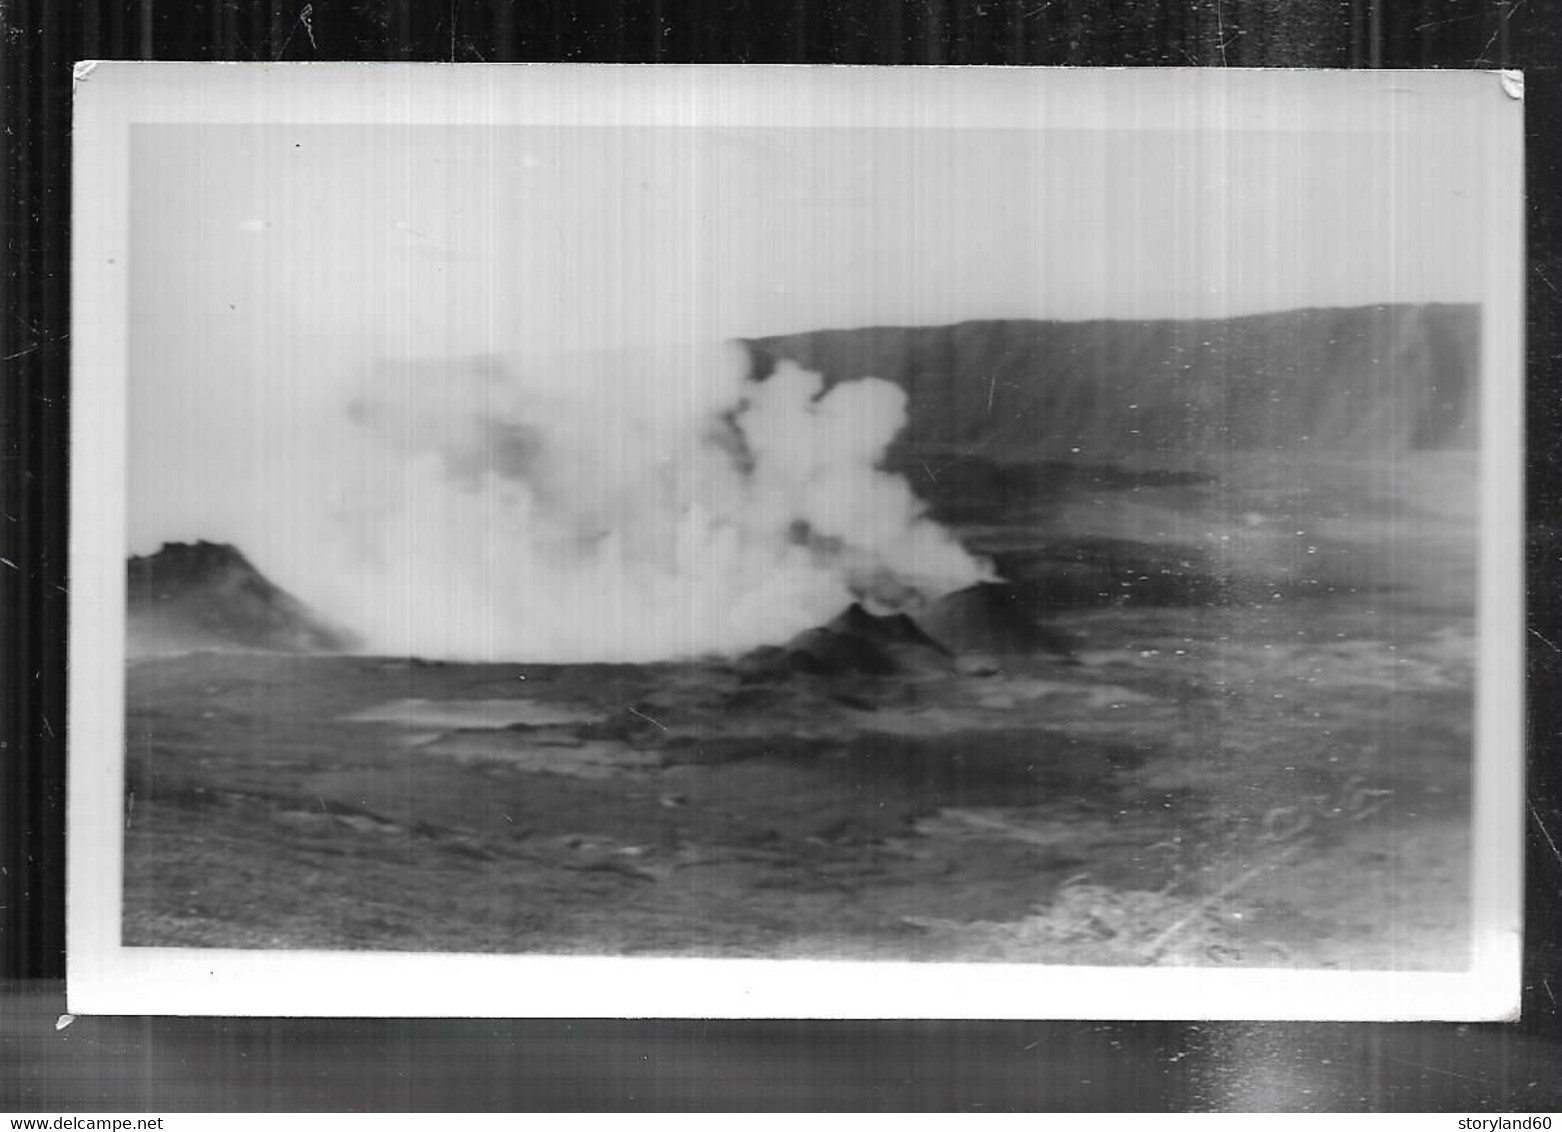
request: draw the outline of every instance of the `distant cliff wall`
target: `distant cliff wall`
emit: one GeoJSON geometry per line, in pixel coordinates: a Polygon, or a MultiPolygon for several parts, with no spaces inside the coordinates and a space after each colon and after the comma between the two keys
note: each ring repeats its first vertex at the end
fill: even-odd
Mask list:
{"type": "Polygon", "coordinates": [[[761,372],[786,358],[823,373],[831,383],[870,375],[893,381],[908,391],[910,421],[899,442],[902,449],[978,447],[992,458],[1115,460],[1144,457],[1153,461],[1221,451],[1268,450],[1371,452],[1474,447],[1481,309],[1473,305],[1428,304],[1301,310],[1217,320],[1161,321],[982,321],[940,327],[827,330],[750,341],[761,372]]]}

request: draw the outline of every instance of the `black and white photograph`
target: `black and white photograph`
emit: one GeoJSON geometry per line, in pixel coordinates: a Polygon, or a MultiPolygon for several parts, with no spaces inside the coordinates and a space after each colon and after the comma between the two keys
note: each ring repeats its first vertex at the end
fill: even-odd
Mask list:
{"type": "Polygon", "coordinates": [[[899,68],[272,66],[104,63],[77,68],[75,155],[70,900],[73,1011],[619,1016],[1505,1018],[1517,1008],[1522,876],[1522,105],[1515,77],[1496,73],[903,70],[899,68]]]}

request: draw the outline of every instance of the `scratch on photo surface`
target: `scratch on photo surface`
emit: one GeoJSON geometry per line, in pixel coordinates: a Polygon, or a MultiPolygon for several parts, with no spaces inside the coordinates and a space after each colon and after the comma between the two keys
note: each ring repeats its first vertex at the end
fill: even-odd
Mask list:
{"type": "Polygon", "coordinates": [[[69,333],[64,333],[53,335],[45,334],[38,325],[18,316],[16,321],[30,333],[32,340],[25,346],[9,354],[0,357],[0,361],[11,361],[30,355],[45,347],[69,340],[69,333]]]}
{"type": "Polygon", "coordinates": [[[630,705],[627,709],[630,713],[651,723],[665,732],[669,729],[659,721],[638,710],[630,705]]]}
{"type": "Polygon", "coordinates": [[[274,60],[280,60],[290,44],[299,26],[303,26],[311,45],[318,53],[318,46],[314,38],[312,27],[312,3],[305,3],[301,9],[297,18],[275,53],[274,60]]]}
{"type": "Polygon", "coordinates": [[[1390,1055],[1385,1055],[1386,1060],[1415,1069],[1430,1073],[1446,1076],[1468,1081],[1483,1082],[1483,1078],[1473,1076],[1412,1061],[1396,1058],[1390,1055]]]}
{"type": "MultiPolygon", "coordinates": [[[[1481,60],[1486,60],[1486,54],[1497,40],[1504,30],[1507,23],[1518,10],[1523,7],[1527,0],[1521,0],[1512,7],[1502,12],[1496,22],[1496,27],[1477,58],[1481,60]]],[[[1507,88],[1507,84],[1504,79],[1504,87],[1507,88]]],[[[1506,63],[1505,59],[1500,62],[1506,63]]]]}
{"type": "Polygon", "coordinates": [[[1559,852],[1558,847],[1547,829],[1539,813],[1534,804],[1530,802],[1529,809],[1536,824],[1543,836],[1553,855],[1562,863],[1562,852],[1559,852]]]}
{"type": "Polygon", "coordinates": [[[1549,646],[1555,651],[1562,652],[1561,648],[1534,628],[1530,628],[1529,632],[1549,646]]]}
{"type": "Polygon", "coordinates": [[[1414,26],[1413,31],[1421,31],[1433,29],[1476,18],[1477,14],[1473,14],[1445,19],[1428,21],[1414,26]]]}

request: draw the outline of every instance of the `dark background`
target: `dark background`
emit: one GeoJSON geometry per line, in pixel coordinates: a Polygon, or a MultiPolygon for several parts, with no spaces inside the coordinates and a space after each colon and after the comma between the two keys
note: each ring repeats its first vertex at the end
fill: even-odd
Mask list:
{"type": "Polygon", "coordinates": [[[1562,253],[1556,240],[1562,6],[1554,0],[1014,0],[760,4],[752,0],[617,1],[585,13],[554,3],[238,0],[0,0],[0,144],[4,150],[4,292],[0,310],[0,1022],[0,1111],[627,1109],[1316,1110],[1529,1111],[1562,1109],[1562,1048],[1555,995],[1561,991],[1562,802],[1558,789],[1562,519],[1559,515],[1557,360],[1562,253]],[[369,60],[1208,66],[1523,68],[1527,74],[1529,672],[1526,959],[1522,1023],[1510,1025],[1403,1025],[912,1022],[407,1021],[89,1018],[56,1032],[64,1001],[65,734],[69,404],[70,63],[87,59],[369,60]]]}

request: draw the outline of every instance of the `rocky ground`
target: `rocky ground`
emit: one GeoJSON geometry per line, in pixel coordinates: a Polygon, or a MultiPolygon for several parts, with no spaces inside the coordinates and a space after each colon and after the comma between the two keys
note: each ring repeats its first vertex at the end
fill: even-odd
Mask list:
{"type": "MultiPolygon", "coordinates": [[[[1002,463],[928,450],[914,456],[936,488],[934,512],[1005,579],[922,611],[916,624],[854,612],[789,644],[736,659],[650,665],[451,664],[368,656],[132,649],[128,675],[124,937],[128,945],[419,950],[1438,969],[1463,967],[1470,940],[1476,462],[1472,453],[1409,453],[1376,461],[1233,455],[1172,470],[1002,463]]],[[[202,633],[271,622],[216,618],[207,591],[153,607],[202,633]]]]}
{"type": "Polygon", "coordinates": [[[1043,655],[904,675],[755,673],[727,663],[648,666],[443,665],[392,659],[208,653],[139,661],[129,669],[125,940],[132,945],[1001,960],[1105,964],[1200,963],[1409,969],[1462,967],[1468,939],[1471,623],[1321,603],[1300,619],[1292,609],[1089,611],[1065,619],[1079,647],[1073,660],[1043,655]]]}

